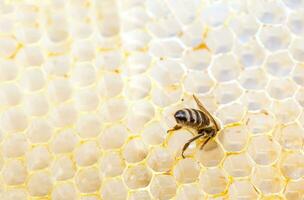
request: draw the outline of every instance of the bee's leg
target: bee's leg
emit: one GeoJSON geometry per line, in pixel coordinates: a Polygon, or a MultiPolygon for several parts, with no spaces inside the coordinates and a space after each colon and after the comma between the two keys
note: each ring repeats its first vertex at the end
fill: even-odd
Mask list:
{"type": "Polygon", "coordinates": [[[172,129],[167,130],[167,133],[169,133],[169,132],[178,130],[182,128],[183,127],[179,125],[175,125],[172,129]]]}
{"type": "Polygon", "coordinates": [[[198,135],[194,137],[191,139],[186,143],[185,144],[183,147],[182,152],[182,157],[185,158],[184,153],[184,152],[192,142],[205,135],[201,134],[199,135],[198,135]]]}
{"type": "Polygon", "coordinates": [[[215,130],[211,130],[213,131],[206,133],[207,138],[201,146],[200,149],[202,150],[206,144],[207,144],[209,140],[215,136],[216,131],[215,130]]]}

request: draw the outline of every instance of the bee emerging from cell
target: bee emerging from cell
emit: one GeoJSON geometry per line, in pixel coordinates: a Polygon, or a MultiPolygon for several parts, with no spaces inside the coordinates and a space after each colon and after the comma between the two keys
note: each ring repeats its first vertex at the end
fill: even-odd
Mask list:
{"type": "Polygon", "coordinates": [[[206,145],[211,138],[213,138],[220,129],[220,126],[195,95],[193,95],[193,97],[199,109],[187,108],[182,109],[175,112],[174,117],[177,123],[173,128],[167,131],[167,132],[174,131],[178,130],[184,127],[191,128],[197,131],[197,135],[195,136],[191,139],[183,146],[182,153],[182,157],[185,158],[184,153],[185,151],[192,142],[202,137],[206,139],[203,143],[200,148],[201,150],[206,145]]]}

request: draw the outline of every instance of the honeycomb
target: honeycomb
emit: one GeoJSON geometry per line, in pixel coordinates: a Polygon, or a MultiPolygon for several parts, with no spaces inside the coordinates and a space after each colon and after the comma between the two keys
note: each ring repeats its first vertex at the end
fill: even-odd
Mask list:
{"type": "Polygon", "coordinates": [[[304,200],[304,129],[304,0],[70,0],[66,1],[56,0],[35,1],[31,0],[3,0],[0,5],[0,199],[7,200],[126,200],[255,200],[304,200]],[[186,129],[166,133],[176,124],[172,114],[178,109],[186,107],[197,108],[191,94],[196,94],[210,112],[219,122],[222,128],[212,140],[200,151],[201,140],[192,143],[187,150],[185,160],[181,156],[182,146],[196,133],[186,129]]]}

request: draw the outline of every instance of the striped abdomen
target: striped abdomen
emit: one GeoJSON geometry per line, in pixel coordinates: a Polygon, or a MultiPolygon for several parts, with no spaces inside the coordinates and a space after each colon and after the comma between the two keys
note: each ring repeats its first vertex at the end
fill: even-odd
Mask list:
{"type": "Polygon", "coordinates": [[[175,118],[178,124],[185,126],[189,126],[189,127],[198,129],[199,128],[203,128],[209,125],[210,123],[210,121],[207,115],[206,114],[199,110],[193,109],[181,109],[183,110],[178,110],[174,115],[175,118]]]}

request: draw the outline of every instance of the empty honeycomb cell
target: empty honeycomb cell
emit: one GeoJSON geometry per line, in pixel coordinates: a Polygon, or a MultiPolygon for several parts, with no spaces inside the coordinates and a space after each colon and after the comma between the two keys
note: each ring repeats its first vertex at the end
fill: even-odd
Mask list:
{"type": "Polygon", "coordinates": [[[87,114],[89,115],[84,115],[80,116],[76,124],[76,128],[79,135],[84,138],[94,138],[98,136],[101,132],[102,126],[102,122],[99,117],[98,115],[92,114],[87,114]]]}
{"type": "Polygon", "coordinates": [[[107,177],[113,177],[118,176],[122,174],[126,166],[124,161],[122,157],[119,152],[106,152],[102,157],[100,160],[100,171],[107,177]]]}
{"type": "Polygon", "coordinates": [[[179,58],[181,57],[184,49],[178,40],[171,39],[165,40],[161,40],[153,39],[149,44],[149,52],[153,55],[157,57],[179,58]]]}
{"type": "Polygon", "coordinates": [[[151,200],[151,196],[148,191],[144,190],[137,190],[129,194],[129,199],[132,200],[151,200]]]}
{"type": "Polygon", "coordinates": [[[89,38],[93,33],[94,29],[93,31],[92,23],[80,22],[81,21],[74,23],[70,30],[70,33],[72,36],[73,37],[81,39],[89,38]]]}
{"type": "Polygon", "coordinates": [[[164,126],[163,122],[159,121],[152,121],[152,122],[146,125],[144,130],[143,131],[141,135],[143,139],[144,142],[149,145],[156,145],[161,143],[164,141],[166,134],[165,126],[164,126]]]}
{"type": "Polygon", "coordinates": [[[72,46],[72,49],[71,49],[73,57],[78,61],[81,62],[87,61],[91,61],[95,56],[95,52],[94,41],[86,40],[78,40],[77,42],[76,40],[72,46]]]}
{"type": "Polygon", "coordinates": [[[235,47],[234,51],[240,62],[245,68],[249,68],[256,67],[261,65],[265,57],[265,51],[261,45],[255,40],[252,40],[244,44],[240,44],[235,47]]]}
{"type": "Polygon", "coordinates": [[[203,149],[198,151],[196,155],[196,159],[204,166],[207,167],[213,167],[219,165],[220,163],[223,159],[225,155],[224,156],[224,152],[220,145],[215,142],[215,140],[210,140],[205,146],[203,149]]]}
{"type": "Polygon", "coordinates": [[[151,61],[151,57],[148,53],[142,52],[132,52],[132,54],[130,54],[126,61],[127,63],[126,69],[127,73],[128,74],[132,75],[144,73],[148,68],[150,65],[151,61]]]}
{"type": "Polygon", "coordinates": [[[28,45],[21,49],[20,50],[17,55],[16,58],[17,63],[24,66],[25,67],[29,67],[40,66],[44,64],[45,59],[44,54],[40,45],[28,45]]]}
{"type": "Polygon", "coordinates": [[[278,169],[272,166],[255,166],[251,179],[254,186],[265,195],[268,194],[278,193],[282,191],[285,185],[284,181],[278,169]]]}
{"type": "Polygon", "coordinates": [[[107,200],[117,199],[118,200],[123,200],[127,198],[127,189],[123,182],[121,178],[112,178],[114,179],[107,180],[103,185],[100,192],[101,194],[102,199],[107,200]]]}
{"type": "Polygon", "coordinates": [[[199,70],[204,70],[208,68],[212,59],[212,54],[208,51],[204,49],[201,49],[203,50],[186,51],[184,55],[183,56],[183,62],[186,66],[188,69],[199,70]]]}
{"type": "Polygon", "coordinates": [[[73,69],[71,80],[73,81],[73,85],[80,87],[85,87],[90,85],[94,83],[96,79],[96,74],[94,66],[91,63],[85,62],[81,63],[79,63],[74,66],[74,71],[73,69]]]}
{"type": "Polygon", "coordinates": [[[291,122],[292,122],[297,119],[301,112],[301,108],[299,104],[293,99],[285,99],[287,100],[279,101],[274,101],[271,109],[274,114],[275,114],[277,121],[278,121],[284,124],[291,122]]]}
{"type": "Polygon", "coordinates": [[[38,171],[40,172],[33,173],[29,178],[27,183],[27,187],[28,191],[31,196],[39,197],[48,195],[51,191],[53,184],[51,179],[48,173],[44,171],[38,171]]]}
{"type": "Polygon", "coordinates": [[[10,133],[15,132],[19,132],[23,131],[28,127],[28,123],[29,123],[28,119],[24,112],[21,108],[13,108],[11,109],[6,111],[2,113],[1,120],[1,127],[3,131],[10,132],[10,133]]]}
{"type": "Polygon", "coordinates": [[[123,175],[124,181],[129,189],[136,189],[143,188],[148,186],[151,180],[152,176],[151,172],[146,166],[142,164],[138,164],[138,165],[131,166],[127,168],[123,175]]]}
{"type": "Polygon", "coordinates": [[[242,105],[238,103],[231,103],[233,104],[228,104],[222,107],[217,110],[216,115],[224,125],[230,124],[231,123],[235,123],[241,121],[244,116],[245,112],[245,107],[242,105]]]}
{"type": "Polygon", "coordinates": [[[234,37],[233,34],[229,28],[225,27],[221,27],[216,29],[211,29],[210,32],[208,32],[206,39],[206,43],[211,52],[212,52],[215,54],[221,54],[230,52],[233,46],[234,41],[234,37]],[[225,39],[224,41],[220,39],[221,37],[222,39],[223,35],[225,35],[225,39]]]}
{"type": "Polygon", "coordinates": [[[283,49],[287,49],[291,40],[289,30],[281,26],[264,26],[260,31],[258,36],[260,40],[267,49],[272,52],[277,51],[283,49]]]}
{"type": "Polygon", "coordinates": [[[200,168],[198,164],[195,160],[190,158],[185,158],[187,159],[179,160],[178,162],[175,166],[173,170],[173,174],[176,180],[177,181],[181,183],[188,183],[195,182],[197,179],[199,175],[200,168]]]}
{"type": "Polygon", "coordinates": [[[248,113],[245,120],[246,122],[246,126],[248,130],[251,134],[255,134],[266,133],[271,131],[275,125],[275,120],[273,116],[271,115],[266,111],[262,111],[258,113],[248,113]]]}
{"type": "Polygon", "coordinates": [[[213,27],[217,27],[223,25],[228,17],[229,15],[229,9],[227,5],[225,3],[217,2],[218,3],[210,4],[203,9],[202,12],[201,18],[204,22],[213,27]]]}
{"type": "Polygon", "coordinates": [[[7,36],[3,36],[1,37],[0,38],[0,56],[6,58],[8,58],[12,56],[17,52],[18,48],[18,43],[13,37],[7,36]]]}
{"type": "Polygon", "coordinates": [[[279,157],[280,155],[281,147],[274,139],[267,135],[259,135],[257,136],[252,137],[248,147],[248,152],[250,156],[254,161],[256,163],[260,165],[268,165],[274,163],[279,157]]]}
{"type": "Polygon", "coordinates": [[[284,77],[288,76],[291,71],[293,70],[294,64],[294,63],[288,51],[279,51],[281,52],[274,53],[269,55],[266,60],[265,67],[266,69],[271,75],[279,77],[284,77]]]}
{"type": "Polygon", "coordinates": [[[169,9],[166,3],[160,0],[152,1],[154,0],[147,0],[144,5],[145,5],[149,15],[152,17],[157,18],[161,18],[167,16],[169,12],[169,9]]]}
{"type": "Polygon", "coordinates": [[[246,91],[241,98],[241,102],[247,107],[249,111],[253,111],[260,110],[264,108],[267,108],[267,104],[269,107],[271,103],[271,100],[267,94],[263,91],[256,91],[252,90],[254,91],[246,91]]]}
{"type": "Polygon", "coordinates": [[[27,169],[30,170],[37,170],[47,168],[52,160],[51,156],[47,148],[43,146],[39,146],[32,148],[27,154],[27,169]]]}
{"type": "Polygon", "coordinates": [[[261,23],[266,24],[278,25],[283,23],[285,21],[286,17],[286,11],[284,6],[281,2],[275,1],[268,1],[264,2],[256,2],[251,6],[251,10],[252,10],[254,14],[261,23]]]}
{"type": "Polygon", "coordinates": [[[42,116],[47,114],[49,110],[49,103],[46,97],[47,96],[43,94],[45,93],[34,93],[36,94],[32,94],[25,96],[24,100],[25,102],[27,115],[34,117],[37,117],[42,116]]]}
{"type": "Polygon", "coordinates": [[[229,152],[238,152],[245,148],[246,145],[248,140],[249,140],[249,135],[244,125],[238,125],[236,126],[231,126],[226,127],[219,133],[218,138],[224,149],[229,152]]]}
{"type": "Polygon", "coordinates": [[[296,84],[292,81],[289,79],[274,79],[270,80],[267,90],[268,94],[273,98],[278,99],[276,100],[281,100],[285,99],[294,95],[296,88],[296,84]]]}
{"type": "Polygon", "coordinates": [[[265,89],[265,87],[268,81],[268,75],[262,70],[258,68],[259,69],[247,69],[242,71],[239,77],[239,82],[244,89],[251,90],[260,90],[265,89]]]}
{"type": "Polygon", "coordinates": [[[288,8],[293,9],[295,10],[300,9],[304,7],[304,2],[301,0],[283,0],[284,3],[288,8]]]}
{"type": "Polygon", "coordinates": [[[144,29],[133,29],[133,30],[126,32],[123,35],[122,33],[122,38],[124,42],[123,45],[124,48],[128,51],[136,51],[136,50],[140,51],[146,48],[147,44],[149,44],[151,37],[144,29]]]}
{"type": "Polygon", "coordinates": [[[66,104],[60,105],[59,106],[54,108],[52,113],[51,114],[51,121],[53,125],[60,128],[74,125],[77,120],[78,115],[77,110],[76,110],[74,105],[70,103],[66,104]]]}
{"type": "Polygon", "coordinates": [[[214,82],[210,76],[207,71],[191,71],[185,76],[184,83],[183,82],[185,89],[187,92],[196,94],[198,93],[202,94],[203,93],[208,93],[214,86],[214,82]]]}
{"type": "Polygon", "coordinates": [[[202,171],[199,178],[199,182],[204,192],[208,193],[206,194],[214,195],[224,193],[227,188],[228,184],[228,180],[225,174],[222,169],[221,169],[217,167],[215,168],[209,168],[204,171],[202,171]]]}
{"type": "Polygon", "coordinates": [[[126,161],[130,163],[134,163],[139,162],[146,158],[148,151],[147,147],[144,143],[141,138],[136,138],[129,140],[125,145],[123,149],[123,156],[126,161]]]}
{"type": "Polygon", "coordinates": [[[2,177],[4,182],[8,185],[9,185],[13,186],[22,184],[26,181],[28,174],[26,167],[22,161],[13,159],[15,160],[11,160],[5,164],[2,170],[2,177]]]}
{"type": "Polygon", "coordinates": [[[103,121],[108,122],[113,122],[121,119],[126,115],[128,106],[126,102],[123,98],[113,98],[104,102],[104,103],[100,109],[100,116],[101,116],[103,121]]]}
{"type": "Polygon", "coordinates": [[[174,158],[171,152],[166,148],[160,147],[156,147],[151,151],[147,159],[147,163],[150,168],[157,172],[165,172],[170,170],[174,163],[174,158]]]}
{"type": "Polygon", "coordinates": [[[278,141],[284,149],[289,150],[300,150],[302,147],[304,143],[303,136],[302,137],[303,129],[299,124],[295,123],[291,123],[284,126],[284,125],[280,127],[276,130],[276,137],[278,141]]]}
{"type": "Polygon", "coordinates": [[[284,194],[287,200],[301,200],[304,196],[304,180],[302,177],[301,179],[293,181],[288,182],[286,188],[284,192],[284,194]]]}
{"type": "Polygon", "coordinates": [[[76,169],[73,162],[69,156],[65,155],[58,157],[54,160],[51,168],[52,176],[55,180],[60,181],[66,180],[71,178],[75,176],[74,175],[76,171],[76,169]]]}
{"type": "Polygon", "coordinates": [[[235,34],[237,39],[241,42],[243,43],[248,42],[254,37],[259,28],[259,25],[255,17],[249,14],[245,13],[241,13],[240,15],[241,17],[234,18],[230,21],[229,25],[235,34]]]}
{"type": "Polygon", "coordinates": [[[24,27],[23,29],[19,29],[15,30],[15,34],[16,38],[18,41],[23,43],[27,45],[30,44],[38,42],[41,38],[41,36],[42,34],[40,29],[39,28],[29,27],[24,27]]]}
{"type": "Polygon", "coordinates": [[[65,55],[59,55],[57,56],[49,57],[46,61],[43,66],[43,70],[49,75],[53,76],[64,77],[64,76],[69,74],[71,66],[70,65],[70,60],[69,56],[65,55]]]}
{"type": "Polygon", "coordinates": [[[280,164],[280,168],[282,173],[285,177],[293,179],[297,179],[301,178],[304,174],[304,154],[300,152],[294,152],[292,153],[285,153],[281,158],[280,164]]]}
{"type": "Polygon", "coordinates": [[[151,83],[150,79],[146,76],[142,75],[137,75],[139,76],[134,76],[130,78],[128,82],[128,86],[126,90],[127,95],[129,99],[134,100],[145,98],[149,93],[151,89],[151,83]]]}
{"type": "Polygon", "coordinates": [[[296,35],[301,37],[303,35],[304,31],[304,19],[303,21],[304,14],[301,12],[291,12],[288,17],[287,26],[292,33],[296,34],[296,35]]]}
{"type": "Polygon", "coordinates": [[[196,12],[192,12],[197,9],[197,8],[200,4],[200,1],[198,0],[194,0],[187,2],[183,1],[179,1],[169,0],[168,3],[168,7],[172,8],[172,12],[177,19],[182,23],[184,24],[188,24],[195,20],[196,14],[196,12]]]}
{"type": "Polygon", "coordinates": [[[302,38],[295,38],[291,43],[289,47],[289,50],[292,55],[292,56],[295,60],[299,62],[303,62],[304,60],[304,49],[303,44],[304,46],[304,39],[302,38]]]}
{"type": "Polygon", "coordinates": [[[55,153],[59,154],[60,153],[69,153],[73,151],[78,141],[78,139],[76,133],[75,134],[73,130],[68,130],[61,132],[56,135],[51,142],[50,146],[52,151],[55,153]]]}
{"type": "Polygon", "coordinates": [[[196,200],[202,200],[206,197],[200,189],[198,185],[199,184],[193,183],[191,184],[184,184],[180,186],[178,190],[176,196],[176,200],[189,200],[187,199],[196,200]]]}
{"type": "Polygon", "coordinates": [[[7,107],[15,106],[21,103],[23,97],[23,93],[18,86],[18,85],[10,83],[6,84],[4,84],[0,86],[0,101],[2,106],[9,106],[7,107]]]}
{"type": "Polygon", "coordinates": [[[54,43],[58,43],[63,42],[69,37],[69,32],[68,28],[63,26],[64,25],[55,25],[55,24],[48,27],[47,28],[47,36],[50,41],[54,43]]]}
{"type": "Polygon", "coordinates": [[[84,143],[83,143],[75,148],[74,153],[75,160],[77,165],[82,166],[87,166],[92,165],[98,161],[98,158],[100,154],[99,149],[96,143],[94,142],[89,141],[84,143]]]}
{"type": "Polygon", "coordinates": [[[292,73],[292,77],[293,79],[298,85],[303,86],[304,86],[304,66],[301,64],[297,64],[294,69],[292,73]]]}
{"type": "Polygon", "coordinates": [[[142,2],[138,2],[134,1],[136,2],[129,2],[124,5],[127,9],[123,12],[122,11],[123,18],[122,22],[123,22],[122,26],[125,31],[141,28],[145,26],[146,22],[148,22],[149,18],[147,11],[146,13],[145,10],[144,3],[142,2]]]}
{"type": "Polygon", "coordinates": [[[152,99],[153,103],[157,106],[164,107],[168,106],[176,102],[180,99],[182,95],[183,89],[181,86],[182,85],[173,85],[163,88],[160,86],[154,86],[151,92],[152,99]]]}
{"type": "Polygon", "coordinates": [[[2,148],[2,152],[4,156],[9,157],[19,157],[25,155],[29,147],[29,145],[26,136],[18,133],[19,134],[12,134],[3,141],[2,148]]]}
{"type": "Polygon", "coordinates": [[[0,59],[0,81],[9,81],[14,79],[18,76],[19,72],[20,66],[19,66],[12,60],[10,60],[0,59]]]}
{"type": "Polygon", "coordinates": [[[169,60],[159,60],[161,61],[157,61],[151,70],[150,73],[154,80],[155,80],[163,87],[169,86],[173,84],[179,83],[182,79],[184,74],[184,70],[182,67],[182,65],[175,61],[169,60]]]}
{"type": "Polygon", "coordinates": [[[198,20],[196,20],[191,23],[191,24],[186,25],[183,29],[183,30],[182,34],[179,34],[178,36],[183,44],[188,47],[193,47],[191,48],[200,47],[201,44],[204,44],[203,41],[204,38],[201,37],[206,29],[206,24],[205,24],[198,20]]]}
{"type": "Polygon", "coordinates": [[[158,174],[160,175],[155,175],[152,180],[150,187],[150,191],[153,197],[160,200],[167,200],[172,198],[176,194],[177,186],[174,177],[173,177],[169,175],[164,175],[158,174]]]}
{"type": "Polygon", "coordinates": [[[69,80],[61,79],[55,79],[48,83],[48,96],[53,102],[60,103],[64,102],[70,99],[72,95],[73,91],[73,89],[71,84],[69,80]]]}
{"type": "Polygon", "coordinates": [[[250,181],[246,180],[236,180],[236,181],[232,183],[229,187],[229,195],[230,199],[240,199],[244,200],[257,199],[258,195],[257,192],[253,186],[250,181]]]}
{"type": "Polygon", "coordinates": [[[237,154],[228,156],[225,160],[223,166],[227,173],[233,177],[245,177],[250,175],[252,170],[253,163],[251,161],[249,156],[245,153],[240,153],[242,154],[237,154]]]}
{"type": "Polygon", "coordinates": [[[123,80],[120,74],[119,73],[107,72],[106,72],[100,80],[98,84],[98,92],[101,97],[113,97],[120,94],[122,91],[124,87],[123,80]]]}
{"type": "MultiPolygon", "coordinates": [[[[170,152],[172,154],[177,157],[181,156],[182,149],[185,143],[193,137],[193,135],[187,130],[182,130],[180,131],[176,131],[170,136],[168,142],[167,140],[168,149],[170,152]]],[[[195,142],[191,143],[188,148],[185,152],[184,155],[187,155],[185,156],[192,154],[194,151],[195,142]]]]}
{"type": "Polygon", "coordinates": [[[86,88],[84,89],[78,90],[78,92],[74,94],[75,104],[76,108],[80,111],[84,112],[88,112],[96,110],[99,105],[100,101],[99,97],[98,96],[98,92],[94,89],[96,88],[86,88]]]}
{"type": "Polygon", "coordinates": [[[236,58],[233,54],[223,54],[218,56],[213,59],[213,64],[212,64],[210,69],[212,74],[217,81],[220,82],[224,82],[234,80],[239,76],[241,67],[236,58]]]}
{"type": "Polygon", "coordinates": [[[230,82],[228,83],[219,84],[214,88],[213,92],[218,103],[220,104],[224,104],[232,102],[238,99],[241,95],[243,91],[242,90],[237,82],[230,82]]]}
{"type": "Polygon", "coordinates": [[[128,136],[128,134],[127,130],[125,126],[121,124],[117,124],[106,128],[102,131],[102,133],[99,138],[99,143],[103,149],[116,149],[121,147],[125,142],[128,136]]]}
{"type": "Polygon", "coordinates": [[[84,168],[78,171],[77,175],[76,173],[75,183],[78,189],[81,193],[92,193],[97,191],[100,187],[102,179],[100,177],[98,169],[93,167],[87,167],[89,168],[84,168]]]}
{"type": "Polygon", "coordinates": [[[64,184],[57,185],[52,192],[51,196],[53,200],[72,200],[77,199],[77,193],[76,189],[72,183],[62,183],[64,184]]]}
{"type": "Polygon", "coordinates": [[[45,86],[45,76],[43,72],[40,68],[28,68],[23,72],[22,77],[20,83],[27,91],[32,92],[40,90],[45,86]]]}
{"type": "MultiPolygon", "coordinates": [[[[119,69],[122,58],[122,53],[118,50],[108,50],[110,51],[105,51],[96,55],[95,62],[95,66],[99,69],[110,70],[108,71],[119,69]]],[[[140,60],[142,59],[137,58],[140,60]]]]}
{"type": "Polygon", "coordinates": [[[11,189],[10,189],[6,191],[1,194],[0,193],[0,197],[6,200],[16,200],[14,199],[22,200],[26,200],[28,199],[28,195],[25,189],[19,188],[13,188],[11,189]]]}

